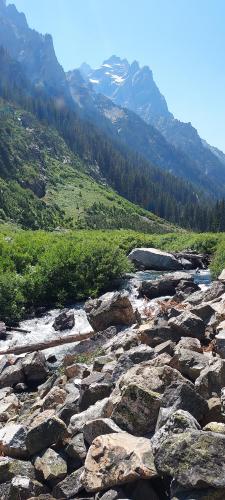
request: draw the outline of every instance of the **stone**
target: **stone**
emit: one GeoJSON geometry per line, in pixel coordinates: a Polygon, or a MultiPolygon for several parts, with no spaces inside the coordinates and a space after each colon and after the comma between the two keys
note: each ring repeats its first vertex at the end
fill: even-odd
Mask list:
{"type": "Polygon", "coordinates": [[[118,348],[122,350],[122,352],[126,351],[140,344],[140,343],[137,332],[133,330],[127,330],[127,329],[124,331],[118,332],[116,336],[111,338],[104,346],[104,350],[114,355],[117,350],[118,352],[118,348]]]}
{"type": "Polygon", "coordinates": [[[201,428],[199,424],[195,418],[188,412],[183,410],[176,410],[170,415],[166,422],[153,436],[151,440],[154,455],[161,446],[164,440],[172,434],[178,434],[184,432],[188,430],[200,430],[201,428]]]}
{"type": "Polygon", "coordinates": [[[30,454],[33,455],[44,449],[49,447],[53,444],[57,443],[66,433],[67,428],[63,421],[54,415],[54,410],[46,410],[36,417],[33,422],[27,433],[26,440],[26,446],[30,454]]]}
{"type": "Polygon", "coordinates": [[[84,468],[82,467],[66,477],[65,479],[56,485],[53,489],[53,497],[56,499],[61,499],[59,500],[73,498],[83,489],[83,485],[81,480],[84,470],[84,468]]]}
{"type": "Polygon", "coordinates": [[[44,382],[46,379],[48,375],[48,371],[44,354],[42,352],[36,351],[38,352],[31,353],[26,355],[22,362],[22,366],[25,374],[26,380],[27,383],[35,386],[40,384],[44,382]]]}
{"type": "MultiPolygon", "coordinates": [[[[206,401],[195,391],[195,387],[193,385],[186,382],[180,384],[178,381],[174,381],[171,385],[167,387],[163,395],[161,403],[161,409],[166,409],[170,411],[164,413],[167,417],[176,410],[184,410],[190,413],[197,421],[201,422],[205,416],[208,412],[208,406],[206,401]]],[[[157,428],[164,425],[165,421],[162,415],[159,414],[159,419],[157,424],[157,428]]]]}
{"type": "Polygon", "coordinates": [[[119,402],[114,407],[112,414],[112,418],[120,428],[137,436],[142,436],[155,430],[157,420],[161,401],[161,395],[157,392],[139,386],[134,383],[131,383],[123,389],[119,402]]]}
{"type": "Polygon", "coordinates": [[[112,375],[112,381],[115,383],[120,377],[124,373],[131,367],[144,361],[147,361],[153,358],[155,354],[154,350],[150,347],[145,345],[140,345],[135,347],[134,347],[127,351],[119,357],[117,364],[114,369],[112,375]]]}
{"type": "Polygon", "coordinates": [[[155,356],[159,356],[161,354],[165,353],[171,355],[169,356],[173,356],[176,344],[170,340],[163,342],[154,347],[154,352],[155,356]]]}
{"type": "Polygon", "coordinates": [[[180,335],[180,336],[189,337],[195,337],[201,340],[204,336],[205,328],[204,322],[197,316],[193,314],[188,311],[185,311],[178,316],[179,317],[172,318],[171,317],[167,324],[177,331],[180,335]]]}
{"type": "Polygon", "coordinates": [[[181,279],[176,288],[176,295],[180,294],[180,293],[185,297],[190,294],[200,290],[200,286],[199,288],[198,284],[194,283],[193,278],[192,276],[192,280],[185,278],[187,279],[181,279]]]}
{"type": "Polygon", "coordinates": [[[12,478],[19,475],[21,476],[25,476],[28,478],[35,478],[35,470],[32,464],[28,461],[20,460],[7,457],[0,456],[0,483],[6,483],[7,481],[11,481],[12,478]]]}
{"type": "Polygon", "coordinates": [[[139,288],[139,293],[142,297],[146,297],[151,300],[152,299],[165,296],[174,295],[177,287],[180,281],[184,278],[189,285],[193,285],[193,278],[186,273],[178,272],[172,274],[164,275],[161,279],[155,280],[143,281],[139,288]]]}
{"type": "Polygon", "coordinates": [[[225,488],[209,488],[189,490],[186,490],[180,485],[175,481],[172,481],[171,488],[171,500],[224,500],[225,496],[225,488]]]}
{"type": "Polygon", "coordinates": [[[89,376],[82,380],[81,384],[79,405],[80,411],[83,411],[98,401],[103,399],[109,396],[111,392],[112,388],[112,383],[111,376],[106,373],[96,372],[92,372],[89,376]]]}
{"type": "Polygon", "coordinates": [[[108,416],[107,412],[109,399],[105,398],[104,400],[98,401],[93,405],[91,406],[86,410],[77,414],[72,416],[70,422],[69,429],[69,433],[72,435],[76,434],[77,432],[81,432],[83,429],[85,424],[90,420],[107,417],[108,416]]]}
{"type": "Polygon", "coordinates": [[[221,281],[225,282],[225,270],[224,268],[218,278],[219,281],[221,281]]]}
{"type": "Polygon", "coordinates": [[[156,320],[152,320],[145,324],[141,325],[137,331],[140,342],[154,348],[155,347],[163,342],[168,341],[177,342],[180,340],[181,336],[180,332],[175,330],[170,326],[166,320],[162,319],[158,319],[156,320]]]}
{"type": "Polygon", "coordinates": [[[75,326],[75,321],[74,312],[64,310],[66,311],[63,311],[56,317],[54,322],[53,324],[53,328],[57,331],[61,331],[71,329],[75,326]]]}
{"type": "Polygon", "coordinates": [[[209,399],[211,397],[216,395],[220,396],[221,390],[225,385],[225,360],[218,358],[211,358],[210,363],[207,367],[202,370],[200,375],[195,382],[195,386],[197,390],[205,399],[209,399]]]}
{"type": "Polygon", "coordinates": [[[52,488],[56,484],[61,481],[66,477],[67,473],[67,464],[65,460],[55,451],[50,448],[36,458],[34,464],[35,469],[40,477],[40,480],[48,483],[52,488]]]}
{"type": "Polygon", "coordinates": [[[185,489],[192,488],[225,487],[225,457],[224,453],[225,441],[225,435],[209,432],[192,430],[187,432],[170,436],[162,442],[162,444],[155,454],[155,462],[156,468],[159,474],[165,476],[169,476],[177,480],[185,489]]]}
{"type": "Polygon", "coordinates": [[[85,467],[82,480],[85,489],[89,492],[94,492],[103,490],[114,486],[118,486],[128,482],[132,482],[141,478],[148,479],[156,477],[157,473],[155,469],[150,440],[142,437],[138,438],[126,433],[115,433],[97,437],[92,443],[89,449],[85,462],[85,467]]]}
{"type": "Polygon", "coordinates": [[[79,468],[81,466],[86,456],[87,452],[87,447],[84,440],[84,435],[83,433],[79,433],[74,436],[66,441],[67,443],[65,450],[66,454],[71,458],[76,460],[79,464],[79,468]]]}
{"type": "MultiPolygon", "coordinates": [[[[10,394],[8,391],[4,397],[1,399],[0,408],[0,422],[5,422],[10,418],[14,418],[17,413],[20,406],[19,400],[15,394],[10,394]]],[[[10,389],[11,391],[11,388],[6,388],[6,390],[10,389]]],[[[0,392],[5,390],[3,388],[0,392]]]]}
{"type": "Polygon", "coordinates": [[[99,331],[103,330],[112,325],[126,325],[128,326],[136,323],[136,317],[127,292],[119,293],[121,292],[110,292],[105,294],[99,298],[85,304],[85,310],[86,310],[88,319],[92,327],[95,331],[99,331]]]}
{"type": "Polygon", "coordinates": [[[202,425],[204,426],[211,422],[218,422],[225,423],[225,415],[222,414],[221,403],[221,399],[218,397],[212,397],[207,401],[208,407],[208,411],[203,420],[202,421],[202,425]]]}
{"type": "Polygon", "coordinates": [[[76,363],[65,367],[65,374],[69,379],[74,378],[80,378],[82,379],[90,375],[90,371],[87,366],[79,363],[76,363]]]}
{"type": "Polygon", "coordinates": [[[189,303],[193,305],[197,305],[203,302],[209,302],[214,300],[222,296],[225,292],[225,283],[224,283],[220,281],[214,281],[208,289],[206,290],[195,292],[188,297],[185,302],[187,301],[189,303]]]}
{"type": "Polygon", "coordinates": [[[9,492],[9,499],[12,500],[25,500],[29,499],[33,496],[38,497],[39,499],[39,495],[43,494],[48,492],[48,489],[42,484],[36,480],[28,478],[29,477],[23,476],[17,476],[12,479],[9,492]]]}
{"type": "Polygon", "coordinates": [[[92,420],[91,420],[86,423],[83,428],[83,433],[85,441],[90,445],[96,437],[100,436],[101,435],[109,434],[118,432],[122,433],[121,429],[112,419],[108,418],[100,418],[92,420]]]}
{"type": "Polygon", "coordinates": [[[219,332],[215,337],[215,349],[218,354],[221,358],[225,359],[225,329],[219,332]]]}
{"type": "Polygon", "coordinates": [[[5,323],[0,321],[0,340],[5,340],[6,338],[7,332],[5,323]]]}
{"type": "Polygon", "coordinates": [[[100,356],[96,357],[93,363],[93,371],[96,371],[101,372],[102,370],[105,366],[106,365],[115,361],[114,356],[106,355],[102,355],[104,356],[100,356]]]}
{"type": "Polygon", "coordinates": [[[201,344],[198,338],[186,337],[182,337],[178,343],[176,347],[176,351],[177,353],[179,349],[187,349],[196,352],[202,353],[202,349],[201,344]]]}
{"type": "Polygon", "coordinates": [[[209,365],[209,361],[206,355],[202,353],[197,352],[187,349],[180,348],[177,352],[176,350],[170,365],[178,370],[186,377],[193,381],[195,381],[200,375],[203,369],[209,365]]]}
{"type": "Polygon", "coordinates": [[[204,322],[204,323],[208,323],[208,322],[213,315],[214,314],[214,310],[212,306],[208,303],[204,303],[204,302],[197,305],[195,306],[190,309],[190,312],[200,317],[204,322]]]}
{"type": "Polygon", "coordinates": [[[47,394],[42,401],[42,406],[44,410],[57,408],[58,405],[63,405],[67,397],[67,392],[63,389],[59,388],[61,387],[53,386],[47,394]]]}
{"type": "Polygon", "coordinates": [[[8,424],[0,430],[0,453],[8,456],[14,458],[25,458],[28,454],[25,442],[26,441],[27,429],[23,426],[19,424],[8,424]]]}
{"type": "Polygon", "coordinates": [[[9,387],[13,387],[17,384],[23,382],[24,382],[24,373],[21,361],[18,361],[16,364],[8,366],[3,370],[0,376],[0,388],[9,387]]]}
{"type": "Polygon", "coordinates": [[[209,423],[203,427],[203,430],[206,431],[212,432],[216,433],[225,434],[225,423],[215,422],[211,422],[209,423]]]}
{"type": "Polygon", "coordinates": [[[179,262],[173,255],[154,248],[134,248],[127,257],[139,268],[140,267],[146,269],[163,271],[167,271],[178,270],[182,269],[182,265],[179,262]]]}

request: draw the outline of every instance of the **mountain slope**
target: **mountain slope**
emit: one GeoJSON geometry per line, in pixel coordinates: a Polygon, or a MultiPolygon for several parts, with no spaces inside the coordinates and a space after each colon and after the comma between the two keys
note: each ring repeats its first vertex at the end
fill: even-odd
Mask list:
{"type": "MultiPolygon", "coordinates": [[[[225,191],[225,169],[224,162],[220,160],[223,153],[215,154],[213,148],[206,147],[204,141],[200,138],[196,129],[189,123],[183,123],[176,119],[169,111],[164,97],[163,97],[155,84],[151,70],[145,65],[142,69],[136,61],[130,65],[127,60],[123,60],[113,55],[111,58],[104,62],[100,68],[84,72],[81,66],[81,71],[85,77],[93,86],[96,92],[102,94],[111,99],[116,104],[129,109],[133,111],[137,114],[147,123],[152,125],[158,129],[163,135],[168,142],[185,155],[189,162],[189,168],[192,163],[192,170],[184,169],[182,175],[198,185],[200,179],[205,179],[205,184],[210,188],[211,182],[213,187],[212,192],[215,195],[224,195],[225,191]]],[[[179,175],[179,170],[175,163],[173,166],[173,172],[179,175]]]]}

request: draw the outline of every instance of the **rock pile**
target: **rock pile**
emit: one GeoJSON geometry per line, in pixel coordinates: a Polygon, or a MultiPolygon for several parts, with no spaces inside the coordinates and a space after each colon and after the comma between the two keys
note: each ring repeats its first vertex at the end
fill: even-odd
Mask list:
{"type": "Polygon", "coordinates": [[[173,276],[141,285],[139,293],[151,298],[170,289],[171,300],[160,299],[157,314],[140,325],[136,323],[136,317],[127,294],[108,294],[86,304],[86,310],[95,331],[92,338],[75,345],[69,355],[65,356],[61,366],[54,367],[46,359],[43,353],[37,352],[20,357],[5,355],[0,360],[0,498],[4,500],[41,499],[126,500],[204,500],[225,498],[225,286],[224,280],[215,282],[205,291],[197,289],[190,275],[175,272],[173,276]]]}

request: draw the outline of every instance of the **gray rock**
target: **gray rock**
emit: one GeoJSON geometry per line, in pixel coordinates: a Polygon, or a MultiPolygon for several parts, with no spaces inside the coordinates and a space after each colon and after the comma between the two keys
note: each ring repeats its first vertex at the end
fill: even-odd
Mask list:
{"type": "Polygon", "coordinates": [[[155,455],[155,462],[157,470],[161,476],[169,476],[177,480],[186,489],[190,488],[225,487],[225,477],[224,473],[225,467],[225,457],[224,453],[225,441],[225,436],[211,432],[197,431],[191,431],[169,436],[168,438],[164,440],[161,446],[155,455]]]}
{"type": "Polygon", "coordinates": [[[148,281],[143,281],[139,288],[139,293],[141,296],[145,296],[150,299],[171,295],[171,296],[175,294],[177,286],[181,281],[185,279],[189,286],[194,285],[192,277],[186,273],[176,272],[173,274],[164,275],[161,279],[148,281]]]}
{"type": "Polygon", "coordinates": [[[131,325],[136,322],[136,318],[127,292],[119,293],[121,292],[109,292],[102,296],[98,299],[89,302],[85,304],[85,309],[87,313],[88,319],[91,325],[95,331],[99,331],[103,330],[112,325],[131,325]]]}
{"type": "Polygon", "coordinates": [[[24,476],[28,478],[35,478],[35,470],[32,464],[28,461],[20,460],[1,456],[0,459],[0,483],[6,483],[7,481],[11,481],[12,478],[19,475],[24,476]]]}
{"type": "Polygon", "coordinates": [[[67,473],[67,464],[65,460],[57,453],[53,449],[49,448],[35,459],[34,465],[40,480],[46,482],[52,487],[65,478],[67,473]]]}
{"type": "Polygon", "coordinates": [[[215,336],[215,349],[217,353],[218,353],[221,358],[225,359],[225,330],[223,330],[215,336]]]}
{"type": "Polygon", "coordinates": [[[96,357],[93,363],[93,371],[96,371],[101,372],[104,366],[110,363],[114,362],[114,356],[112,355],[102,355],[104,356],[100,356],[96,357]]]}
{"type": "Polygon", "coordinates": [[[178,343],[176,347],[176,352],[180,349],[187,349],[196,352],[202,353],[202,348],[199,339],[190,337],[182,337],[178,343]]]}
{"type": "Polygon", "coordinates": [[[111,376],[106,373],[96,372],[92,372],[89,376],[82,380],[81,385],[79,405],[80,411],[84,411],[85,410],[98,401],[103,399],[109,396],[111,392],[112,388],[112,383],[111,376]]]}
{"type": "Polygon", "coordinates": [[[115,382],[119,379],[121,375],[127,371],[130,368],[136,364],[153,359],[155,353],[153,349],[150,347],[145,345],[141,345],[132,348],[120,356],[114,370],[113,369],[112,377],[112,381],[115,382]]]}
{"type": "Polygon", "coordinates": [[[67,444],[65,448],[65,451],[67,455],[71,458],[75,459],[80,465],[81,466],[86,456],[87,452],[87,447],[84,440],[84,433],[80,433],[67,440],[67,444]]]}
{"type": "Polygon", "coordinates": [[[74,312],[65,310],[66,311],[63,311],[56,317],[54,322],[53,324],[53,328],[57,331],[61,331],[71,329],[75,326],[75,321],[74,312]]]}
{"type": "Polygon", "coordinates": [[[200,375],[202,370],[209,365],[209,361],[206,355],[202,353],[196,352],[188,349],[184,349],[180,348],[175,354],[170,365],[180,371],[182,374],[194,382],[200,375]]]}
{"type": "Polygon", "coordinates": [[[9,387],[13,387],[17,384],[22,382],[23,383],[25,379],[24,374],[24,373],[21,361],[19,361],[15,364],[10,366],[8,366],[4,369],[3,370],[0,376],[0,388],[9,387]]]}
{"type": "Polygon", "coordinates": [[[190,312],[198,316],[206,323],[208,322],[214,313],[215,312],[213,308],[209,303],[204,303],[204,302],[197,305],[195,306],[190,309],[190,312]]]}
{"type": "Polygon", "coordinates": [[[28,454],[25,441],[26,441],[27,430],[24,426],[17,424],[8,424],[0,430],[0,453],[8,456],[14,458],[25,458],[28,454]]]}
{"type": "Polygon", "coordinates": [[[22,362],[22,365],[26,379],[26,383],[33,385],[38,385],[44,382],[46,379],[48,375],[48,371],[45,357],[43,353],[38,351],[30,354],[26,355],[22,362]]]}
{"type": "Polygon", "coordinates": [[[48,489],[42,484],[36,480],[28,478],[29,477],[23,476],[17,476],[12,479],[9,492],[9,499],[12,500],[25,500],[29,499],[33,497],[39,498],[39,496],[48,492],[48,489]]]}
{"type": "Polygon", "coordinates": [[[138,330],[137,330],[139,338],[142,343],[154,348],[155,347],[163,342],[169,341],[176,342],[180,340],[181,336],[180,332],[170,326],[166,320],[162,319],[157,319],[149,322],[140,326],[138,330]]]}
{"type": "Polygon", "coordinates": [[[6,338],[6,336],[7,332],[5,323],[0,321],[0,340],[5,340],[6,338]]]}
{"type": "Polygon", "coordinates": [[[145,268],[145,269],[162,270],[170,271],[173,270],[178,270],[182,269],[182,265],[180,263],[173,255],[154,248],[134,248],[127,257],[138,267],[145,268]]]}
{"type": "Polygon", "coordinates": [[[53,497],[57,499],[69,499],[75,497],[83,488],[82,480],[81,480],[83,473],[84,469],[82,467],[66,477],[66,478],[55,486],[53,490],[53,497]]]}
{"type": "Polygon", "coordinates": [[[168,438],[172,434],[178,434],[184,432],[188,430],[200,430],[201,428],[199,424],[195,418],[188,412],[183,410],[176,410],[170,415],[166,422],[154,435],[151,440],[153,452],[156,453],[157,450],[159,450],[164,440],[168,438]]]}
{"type": "Polygon", "coordinates": [[[97,437],[93,442],[89,449],[85,462],[85,468],[82,480],[85,489],[90,492],[94,492],[117,486],[140,479],[149,479],[157,476],[154,463],[150,440],[142,437],[138,438],[126,433],[115,433],[97,437]]]}
{"type": "Polygon", "coordinates": [[[225,283],[224,283],[220,281],[214,281],[210,287],[207,290],[201,291],[196,292],[190,295],[185,301],[193,305],[197,305],[201,303],[202,302],[209,302],[213,300],[218,298],[225,293],[225,283]]]}
{"type": "MultiPolygon", "coordinates": [[[[190,413],[197,421],[201,422],[207,413],[208,411],[208,406],[206,401],[195,391],[195,387],[191,384],[185,383],[180,383],[176,381],[167,387],[163,395],[161,403],[161,409],[166,409],[169,411],[164,413],[167,417],[176,410],[184,410],[190,413]]],[[[159,415],[159,419],[157,424],[157,428],[161,427],[165,422],[163,415],[159,415]]]]}
{"type": "Polygon", "coordinates": [[[170,340],[163,342],[159,344],[154,348],[154,352],[155,356],[157,356],[161,354],[166,353],[170,355],[171,356],[173,356],[175,347],[176,344],[170,340]]]}
{"type": "Polygon", "coordinates": [[[204,322],[197,316],[189,312],[184,311],[184,312],[177,317],[173,318],[172,318],[168,321],[168,325],[170,326],[177,331],[180,335],[180,336],[193,337],[200,339],[204,337],[205,327],[204,322]]]}
{"type": "Polygon", "coordinates": [[[27,433],[26,440],[26,446],[30,454],[33,455],[49,447],[53,444],[57,443],[59,439],[63,437],[66,433],[66,426],[62,420],[55,416],[53,410],[46,410],[36,417],[32,424],[27,433]]]}
{"type": "Polygon", "coordinates": [[[93,405],[91,406],[86,410],[78,414],[71,417],[69,428],[69,432],[71,435],[75,435],[77,433],[82,431],[86,422],[87,422],[94,419],[107,417],[107,411],[109,398],[105,398],[104,400],[98,401],[93,405]]]}
{"type": "Polygon", "coordinates": [[[197,390],[205,399],[209,399],[211,397],[216,395],[220,396],[221,390],[225,385],[225,360],[218,358],[212,358],[210,364],[206,368],[202,370],[200,376],[196,379],[195,384],[197,390]]]}
{"type": "Polygon", "coordinates": [[[97,419],[88,421],[84,426],[83,429],[84,438],[86,442],[90,445],[96,437],[100,436],[101,435],[109,434],[119,432],[121,433],[121,428],[118,427],[112,419],[108,418],[99,418],[97,419]]]}
{"type": "Polygon", "coordinates": [[[112,413],[112,418],[120,428],[137,436],[142,436],[155,430],[157,420],[161,401],[161,395],[157,392],[136,385],[135,382],[130,384],[123,389],[119,402],[115,406],[112,413]]]}
{"type": "Polygon", "coordinates": [[[218,278],[219,281],[225,281],[225,270],[224,268],[218,278]]]}

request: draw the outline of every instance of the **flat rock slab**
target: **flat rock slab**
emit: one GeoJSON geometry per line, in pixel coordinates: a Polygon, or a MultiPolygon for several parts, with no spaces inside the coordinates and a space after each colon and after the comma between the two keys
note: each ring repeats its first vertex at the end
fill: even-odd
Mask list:
{"type": "Polygon", "coordinates": [[[128,257],[132,262],[138,266],[146,269],[159,270],[164,270],[168,271],[173,270],[178,270],[182,269],[182,265],[180,263],[172,254],[153,248],[135,248],[129,253],[128,257]]]}
{"type": "Polygon", "coordinates": [[[116,433],[114,434],[100,436],[95,439],[89,449],[85,463],[85,468],[82,480],[85,490],[91,492],[97,492],[112,487],[112,486],[132,482],[139,479],[149,479],[157,476],[152,452],[151,443],[149,439],[135,437],[127,433],[116,433]]]}

